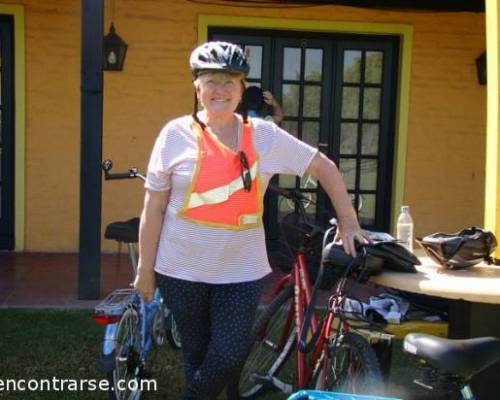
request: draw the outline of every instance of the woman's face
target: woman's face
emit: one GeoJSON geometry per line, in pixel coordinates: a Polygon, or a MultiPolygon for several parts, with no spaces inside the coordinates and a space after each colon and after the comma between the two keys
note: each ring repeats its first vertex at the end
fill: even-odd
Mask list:
{"type": "Polygon", "coordinates": [[[215,115],[231,115],[236,109],[241,99],[243,88],[242,82],[243,76],[240,74],[232,74],[224,72],[209,72],[199,76],[195,82],[197,96],[207,113],[215,115]]]}

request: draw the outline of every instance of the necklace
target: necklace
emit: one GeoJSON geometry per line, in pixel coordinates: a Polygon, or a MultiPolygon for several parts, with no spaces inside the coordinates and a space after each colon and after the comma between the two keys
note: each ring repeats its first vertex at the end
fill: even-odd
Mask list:
{"type": "Polygon", "coordinates": [[[230,128],[223,131],[221,130],[214,130],[211,126],[210,129],[220,142],[230,149],[235,152],[238,150],[239,144],[239,124],[236,119],[236,123],[234,120],[230,128]]]}

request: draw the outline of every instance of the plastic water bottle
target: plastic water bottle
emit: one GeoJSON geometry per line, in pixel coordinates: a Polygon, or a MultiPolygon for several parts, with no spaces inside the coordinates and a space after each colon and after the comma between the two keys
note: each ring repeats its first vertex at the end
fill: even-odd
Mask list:
{"type": "Polygon", "coordinates": [[[397,239],[401,241],[401,244],[407,248],[411,252],[413,252],[413,238],[414,226],[412,218],[409,212],[409,206],[404,206],[404,204],[401,208],[401,212],[398,218],[397,223],[397,239]]]}

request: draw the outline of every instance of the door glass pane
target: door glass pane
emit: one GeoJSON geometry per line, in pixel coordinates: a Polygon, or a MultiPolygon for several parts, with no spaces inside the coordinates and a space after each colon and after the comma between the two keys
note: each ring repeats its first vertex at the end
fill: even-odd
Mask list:
{"type": "Polygon", "coordinates": [[[283,70],[283,80],[299,80],[300,78],[301,53],[301,48],[296,48],[284,47],[283,70]]]}
{"type": "Polygon", "coordinates": [[[359,83],[361,74],[361,62],[362,52],[357,50],[345,50],[344,53],[343,78],[343,82],[355,83],[359,83]]]}
{"type": "Polygon", "coordinates": [[[262,59],[263,47],[254,45],[246,45],[245,48],[245,52],[247,53],[250,67],[250,70],[248,76],[249,79],[261,79],[262,75],[262,59]]]}
{"type": "Polygon", "coordinates": [[[341,158],[339,168],[344,180],[348,190],[355,190],[356,172],[356,159],[351,159],[341,158]]]}
{"type": "MultiPolygon", "coordinates": [[[[278,214],[279,212],[278,221],[279,221],[287,214],[294,211],[295,205],[293,201],[285,198],[281,197],[278,203],[278,214]]],[[[306,201],[305,200],[303,204],[307,214],[313,215],[316,213],[316,209],[317,195],[314,193],[303,193],[304,197],[305,197],[311,200],[310,202],[306,201]]]]}
{"type": "Polygon", "coordinates": [[[299,122],[295,121],[284,120],[283,122],[282,120],[281,126],[284,130],[296,137],[298,137],[298,123],[299,122]]]}
{"type": "Polygon", "coordinates": [[[306,49],[305,54],[305,80],[314,81],[321,81],[322,75],[322,71],[323,49],[306,49]]]}
{"type": "Polygon", "coordinates": [[[311,175],[306,172],[300,179],[300,187],[306,189],[316,189],[317,187],[317,180],[311,175]]]}
{"type": "Polygon", "coordinates": [[[314,147],[317,147],[319,142],[320,126],[319,122],[304,122],[302,126],[302,140],[307,143],[314,147]]]}
{"type": "Polygon", "coordinates": [[[322,87],[316,86],[304,86],[304,99],[303,112],[303,116],[308,117],[319,117],[320,115],[321,88],[322,87]]]}
{"type": "Polygon", "coordinates": [[[357,206],[356,203],[356,199],[360,196],[354,193],[349,193],[349,198],[353,207],[355,210],[359,211],[362,205],[361,202],[361,200],[360,199],[357,206]]]}
{"type": "Polygon", "coordinates": [[[363,118],[370,119],[378,119],[380,116],[381,88],[367,88],[364,90],[363,111],[363,118]]]}
{"type": "Polygon", "coordinates": [[[282,96],[283,102],[282,106],[284,114],[288,116],[298,116],[299,108],[299,90],[300,86],[292,84],[283,84],[282,87],[282,96]]]}
{"type": "Polygon", "coordinates": [[[358,123],[341,123],[340,151],[341,154],[357,154],[357,140],[358,132],[357,134],[358,127],[358,123]]]}
{"type": "Polygon", "coordinates": [[[295,188],[296,184],[296,176],[294,175],[285,175],[281,174],[283,175],[279,175],[279,185],[280,187],[289,188],[295,188]]]}
{"type": "Polygon", "coordinates": [[[311,200],[311,202],[304,202],[304,206],[306,210],[306,213],[312,216],[316,214],[316,209],[317,197],[316,193],[303,193],[303,195],[307,198],[311,200]]]}
{"type": "MultiPolygon", "coordinates": [[[[280,196],[278,202],[278,222],[280,222],[283,217],[288,214],[294,211],[294,206],[293,202],[287,199],[282,196],[280,196]]],[[[281,184],[280,182],[280,186],[282,186],[281,184]]]]}
{"type": "Polygon", "coordinates": [[[373,159],[365,159],[361,160],[360,167],[361,168],[360,175],[360,190],[376,190],[377,178],[377,160],[373,159]]]}
{"type": "Polygon", "coordinates": [[[383,56],[383,52],[375,51],[366,51],[365,72],[365,83],[382,83],[382,78],[383,56]]]}
{"type": "Polygon", "coordinates": [[[362,125],[362,154],[367,155],[378,155],[379,130],[379,124],[371,123],[366,123],[362,125]]]}
{"type": "Polygon", "coordinates": [[[372,194],[361,194],[360,196],[359,211],[358,215],[359,221],[361,225],[374,225],[375,223],[376,195],[372,194]]]}
{"type": "Polygon", "coordinates": [[[342,118],[359,118],[359,88],[355,87],[344,87],[342,95],[342,118]]]}

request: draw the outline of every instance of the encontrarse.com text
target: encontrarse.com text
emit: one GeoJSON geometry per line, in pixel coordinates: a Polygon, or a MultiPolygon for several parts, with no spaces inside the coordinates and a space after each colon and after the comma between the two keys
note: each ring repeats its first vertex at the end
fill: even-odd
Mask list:
{"type": "MultiPolygon", "coordinates": [[[[0,379],[0,392],[22,392],[27,391],[36,392],[34,391],[59,392],[68,391],[72,392],[83,391],[104,391],[115,390],[115,388],[107,379],[66,379],[53,377],[50,379],[0,379]]],[[[143,379],[138,381],[134,380],[124,381],[126,380],[118,380],[116,383],[117,390],[124,391],[157,391],[157,383],[155,379],[143,379]]]]}

